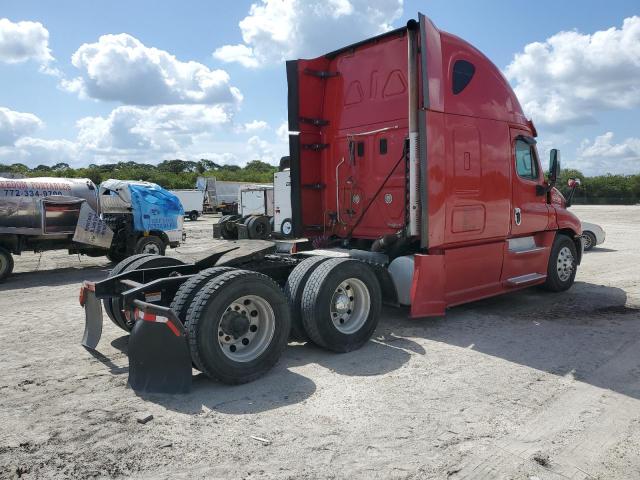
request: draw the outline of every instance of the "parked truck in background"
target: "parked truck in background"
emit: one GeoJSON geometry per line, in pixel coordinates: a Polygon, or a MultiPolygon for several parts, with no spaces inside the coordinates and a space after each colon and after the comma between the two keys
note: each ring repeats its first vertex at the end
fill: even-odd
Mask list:
{"type": "Polygon", "coordinates": [[[197,178],[196,188],[205,191],[204,213],[219,213],[223,215],[233,215],[238,214],[239,205],[238,202],[238,196],[241,189],[254,185],[250,182],[220,181],[213,177],[203,177],[197,178]]]}
{"type": "Polygon", "coordinates": [[[184,212],[184,216],[192,221],[195,221],[202,215],[205,195],[204,191],[195,189],[191,190],[187,189],[180,189],[178,190],[170,190],[170,192],[176,196],[181,202],[184,212]]]}
{"type": "Polygon", "coordinates": [[[13,255],[19,255],[25,251],[40,252],[50,250],[66,249],[71,254],[82,254],[92,256],[106,256],[113,261],[120,261],[128,256],[143,253],[164,254],[166,247],[177,247],[182,239],[182,212],[178,199],[153,183],[107,180],[98,187],[89,179],[56,178],[0,179],[0,281],[9,276],[13,269],[13,255]],[[147,197],[153,198],[153,204],[146,201],[147,197]],[[133,195],[130,187],[137,191],[133,195]]]}
{"type": "Polygon", "coordinates": [[[237,254],[240,246],[230,242],[199,262],[158,267],[155,256],[119,266],[119,274],[98,282],[86,282],[81,291],[81,303],[85,308],[85,346],[95,348],[102,326],[101,298],[111,320],[131,333],[129,382],[136,389],[180,392],[190,388],[192,365],[211,377],[227,383],[245,383],[258,377],[274,365],[290,337],[338,352],[349,352],[367,343],[379,321],[382,302],[408,307],[410,317],[442,316],[452,306],[537,285],[555,293],[571,288],[583,253],[581,223],[567,208],[566,198],[554,187],[560,168],[559,151],[551,150],[548,179],[538,156],[535,126],[524,115],[516,95],[498,68],[473,46],[458,37],[438,30],[429,19],[421,15],[403,27],[313,59],[287,61],[292,220],[295,236],[312,240],[305,245],[292,241],[237,254]]]}
{"type": "Polygon", "coordinates": [[[25,251],[39,252],[49,250],[68,249],[70,254],[84,254],[92,256],[104,256],[106,252],[104,246],[79,242],[74,239],[82,206],[86,204],[93,211],[98,211],[98,200],[97,189],[94,183],[88,179],[44,178],[12,179],[0,178],[0,282],[12,273],[14,263],[12,255],[19,255],[25,251]]]}
{"type": "Polygon", "coordinates": [[[273,185],[250,184],[239,188],[237,200],[238,213],[222,216],[218,224],[214,226],[214,238],[233,239],[267,239],[273,229],[274,195],[273,185]]]}
{"type": "Polygon", "coordinates": [[[127,181],[110,179],[100,184],[99,191],[99,211],[103,220],[114,232],[114,239],[107,255],[109,259],[117,262],[136,254],[147,254],[164,255],[167,248],[176,248],[184,238],[183,222],[184,213],[179,198],[156,184],[140,181],[127,181]]]}

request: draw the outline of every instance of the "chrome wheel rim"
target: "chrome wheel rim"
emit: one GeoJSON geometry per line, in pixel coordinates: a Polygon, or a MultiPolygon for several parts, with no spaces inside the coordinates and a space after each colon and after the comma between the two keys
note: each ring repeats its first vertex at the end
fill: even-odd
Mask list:
{"type": "Polygon", "coordinates": [[[564,282],[568,280],[571,276],[573,272],[574,268],[574,259],[573,255],[571,251],[568,247],[562,247],[558,253],[557,264],[557,271],[559,279],[564,282]]]}
{"type": "Polygon", "coordinates": [[[585,249],[589,249],[592,245],[591,236],[589,235],[583,235],[584,247],[585,249]]]}
{"type": "Polygon", "coordinates": [[[287,221],[282,224],[282,233],[286,235],[287,235],[291,234],[292,230],[292,225],[291,223],[287,221]]]}
{"type": "Polygon", "coordinates": [[[270,304],[264,298],[253,295],[247,295],[234,300],[225,310],[218,323],[217,340],[222,351],[226,357],[236,362],[248,362],[256,359],[267,349],[275,333],[275,314],[270,304]]]}
{"type": "Polygon", "coordinates": [[[361,280],[354,278],[350,278],[341,282],[335,290],[332,296],[330,310],[331,319],[336,329],[343,334],[352,334],[358,331],[366,322],[370,309],[370,295],[367,287],[361,280]]]}

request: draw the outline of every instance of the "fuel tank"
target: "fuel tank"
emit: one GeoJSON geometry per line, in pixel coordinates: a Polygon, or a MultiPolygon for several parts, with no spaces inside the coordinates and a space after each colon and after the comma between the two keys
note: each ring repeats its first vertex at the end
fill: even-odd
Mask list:
{"type": "Polygon", "coordinates": [[[88,179],[52,178],[41,178],[15,179],[0,178],[0,233],[35,235],[73,233],[76,225],[81,203],[84,201],[97,212],[97,190],[95,184],[88,179]]]}

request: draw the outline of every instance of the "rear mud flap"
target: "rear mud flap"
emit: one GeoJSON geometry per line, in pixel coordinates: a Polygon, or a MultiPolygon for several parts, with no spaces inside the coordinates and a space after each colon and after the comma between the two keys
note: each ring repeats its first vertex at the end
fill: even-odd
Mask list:
{"type": "Polygon", "coordinates": [[[85,318],[85,325],[82,342],[82,345],[94,351],[101,338],[103,322],[102,303],[96,296],[92,284],[86,283],[82,286],[80,302],[84,308],[85,318]]]}
{"type": "Polygon", "coordinates": [[[192,378],[192,362],[185,330],[171,309],[136,300],[134,314],[136,321],[130,337],[128,346],[129,366],[129,375],[128,384],[137,392],[174,394],[179,393],[187,393],[191,390],[192,378]]]}

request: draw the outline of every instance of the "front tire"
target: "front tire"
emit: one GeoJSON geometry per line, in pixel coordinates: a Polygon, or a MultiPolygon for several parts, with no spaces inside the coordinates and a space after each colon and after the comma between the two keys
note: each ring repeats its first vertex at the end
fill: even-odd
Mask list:
{"type": "Polygon", "coordinates": [[[595,247],[597,242],[597,240],[595,236],[592,232],[588,231],[584,231],[582,236],[584,241],[584,251],[588,251],[595,247]]]}
{"type": "Polygon", "coordinates": [[[192,221],[197,221],[198,219],[198,213],[195,211],[191,211],[189,215],[189,219],[192,221]]]}
{"type": "Polygon", "coordinates": [[[547,278],[543,286],[547,291],[557,292],[566,291],[573,285],[577,271],[577,252],[575,244],[572,239],[567,236],[562,234],[558,234],[553,244],[548,263],[547,278]]]}
{"type": "Polygon", "coordinates": [[[371,337],[379,321],[382,299],[380,286],[375,274],[369,266],[362,262],[352,259],[339,258],[328,260],[320,265],[310,276],[304,288],[302,299],[302,319],[305,330],[313,342],[317,345],[336,352],[348,352],[362,347],[371,337]]]}
{"type": "Polygon", "coordinates": [[[0,282],[2,282],[11,275],[14,267],[14,262],[11,253],[7,250],[0,247],[0,282]]]}
{"type": "Polygon", "coordinates": [[[162,239],[154,235],[149,235],[151,236],[141,237],[137,242],[134,251],[135,254],[162,255],[161,256],[165,255],[166,245],[162,239]]]}
{"type": "Polygon", "coordinates": [[[265,374],[278,360],[287,343],[290,327],[289,308],[285,297],[278,285],[266,275],[246,270],[235,270],[221,274],[204,285],[193,301],[188,313],[186,325],[193,363],[206,375],[227,384],[238,384],[250,382],[265,374]]]}
{"type": "Polygon", "coordinates": [[[281,234],[286,238],[291,238],[293,235],[293,224],[291,219],[287,218],[282,221],[281,226],[281,234]]]}

